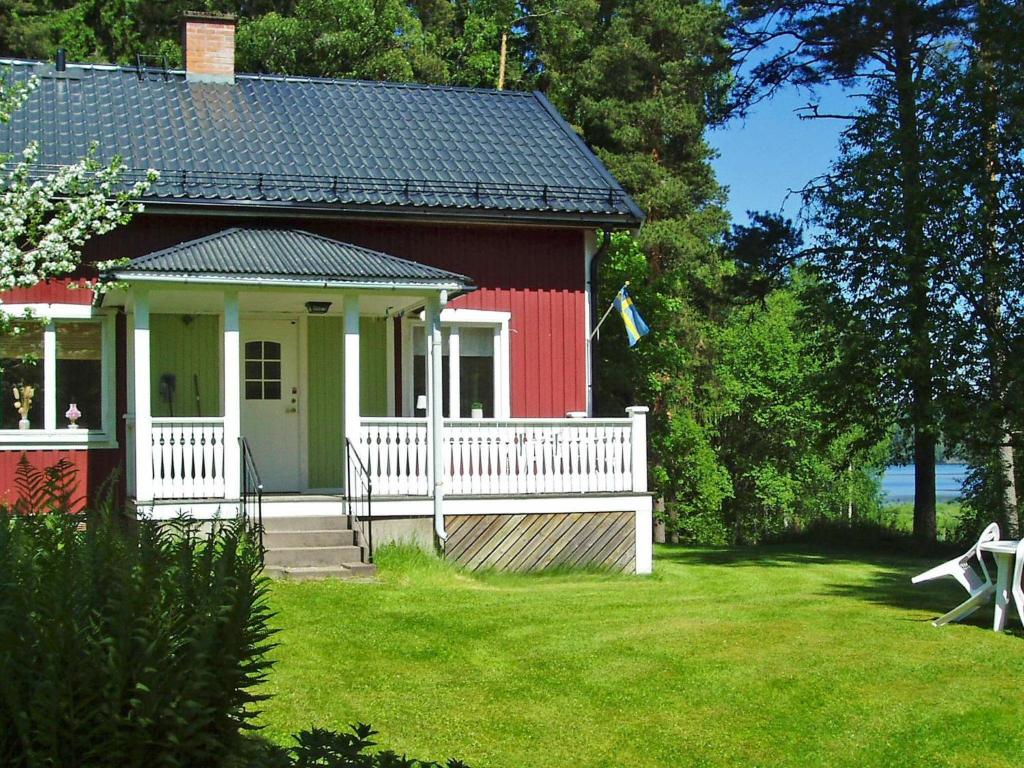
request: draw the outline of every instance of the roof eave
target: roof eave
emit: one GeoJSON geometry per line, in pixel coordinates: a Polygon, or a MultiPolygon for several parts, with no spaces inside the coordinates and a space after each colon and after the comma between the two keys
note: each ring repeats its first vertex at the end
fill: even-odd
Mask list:
{"type": "Polygon", "coordinates": [[[643,223],[645,214],[637,208],[634,213],[581,213],[557,211],[514,211],[427,207],[366,205],[360,206],[293,201],[237,200],[197,200],[193,198],[149,198],[142,201],[149,212],[188,212],[217,210],[238,215],[263,215],[276,212],[319,218],[330,217],[463,223],[468,222],[490,224],[541,224],[580,227],[597,227],[609,229],[634,229],[643,223]]]}
{"type": "Polygon", "coordinates": [[[109,279],[130,283],[173,283],[259,287],[286,287],[392,291],[429,291],[446,290],[452,292],[469,292],[475,289],[473,284],[451,280],[381,280],[377,281],[337,280],[322,278],[301,279],[266,275],[220,275],[164,272],[160,273],[136,272],[129,270],[120,270],[109,274],[109,279]]]}

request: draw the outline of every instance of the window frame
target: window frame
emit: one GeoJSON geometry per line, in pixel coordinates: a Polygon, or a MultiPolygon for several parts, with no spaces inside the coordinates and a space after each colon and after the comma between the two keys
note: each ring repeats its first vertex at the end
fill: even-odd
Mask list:
{"type": "MultiPolygon", "coordinates": [[[[471,413],[461,414],[460,380],[460,354],[451,354],[451,349],[460,350],[459,331],[463,328],[480,328],[492,331],[494,348],[493,360],[494,370],[494,415],[487,420],[510,419],[510,398],[511,387],[509,333],[511,313],[497,311],[448,308],[441,311],[441,326],[449,332],[448,370],[449,384],[448,419],[470,419],[471,413]]],[[[404,317],[402,324],[402,410],[405,417],[417,416],[414,410],[415,396],[413,389],[414,333],[425,327],[423,314],[419,313],[414,317],[404,317]]]]}
{"type": "Polygon", "coordinates": [[[0,450],[63,449],[84,448],[117,448],[116,427],[116,337],[115,314],[97,309],[91,305],[63,304],[2,304],[0,310],[12,322],[25,321],[45,323],[43,331],[43,427],[39,429],[0,429],[0,450]],[[56,327],[61,321],[94,322],[101,326],[101,396],[102,428],[96,429],[58,427],[57,378],[57,336],[56,327]]]}

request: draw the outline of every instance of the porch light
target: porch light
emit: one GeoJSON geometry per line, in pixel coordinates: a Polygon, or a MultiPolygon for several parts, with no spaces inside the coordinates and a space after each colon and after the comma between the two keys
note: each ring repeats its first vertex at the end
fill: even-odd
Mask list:
{"type": "Polygon", "coordinates": [[[323,315],[327,313],[332,304],[331,302],[317,301],[309,301],[305,303],[306,311],[311,315],[323,315]]]}

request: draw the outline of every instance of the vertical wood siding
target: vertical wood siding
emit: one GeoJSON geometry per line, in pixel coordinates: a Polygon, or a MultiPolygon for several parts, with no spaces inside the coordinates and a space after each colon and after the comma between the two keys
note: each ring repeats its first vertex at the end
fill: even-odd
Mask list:
{"type": "MultiPolygon", "coordinates": [[[[442,225],[262,218],[263,225],[300,228],[470,276],[478,290],[453,300],[451,307],[511,312],[511,404],[514,417],[560,417],[586,407],[586,364],[584,314],[585,290],[583,230],[562,228],[442,225]]],[[[216,216],[201,217],[146,214],[120,229],[89,242],[85,258],[93,260],[133,257],[234,226],[245,226],[250,220],[216,216]]]]}
{"type": "MultiPolygon", "coordinates": [[[[143,214],[128,225],[86,243],[85,261],[131,258],[235,226],[258,225],[301,228],[470,276],[478,290],[453,300],[452,307],[511,312],[511,404],[513,417],[559,417],[586,407],[586,389],[584,244],[582,230],[561,228],[443,225],[345,221],[198,216],[143,214]]],[[[32,462],[51,463],[64,454],[81,467],[85,488],[90,491],[123,461],[123,450],[31,451],[32,462]]],[[[78,278],[48,281],[32,288],[0,292],[0,301],[7,303],[56,303],[89,304],[94,297],[90,290],[69,288],[78,278]]],[[[125,330],[122,318],[118,324],[118,415],[126,412],[125,330]]],[[[0,451],[0,499],[12,486],[19,451],[0,451]]],[[[384,411],[375,391],[366,406],[371,412],[384,411]]],[[[179,393],[191,392],[191,382],[178,380],[179,393]]],[[[123,447],[124,428],[119,417],[117,431],[123,447]]],[[[81,275],[92,277],[86,267],[81,275]]],[[[366,361],[375,368],[377,359],[366,361]]]]}
{"type": "Polygon", "coordinates": [[[342,440],[343,422],[343,320],[338,317],[310,317],[308,328],[308,431],[308,483],[311,488],[340,488],[343,484],[343,464],[344,448],[342,440]]]}
{"type": "Polygon", "coordinates": [[[64,304],[87,305],[92,302],[94,293],[83,282],[73,277],[45,281],[29,288],[21,288],[0,292],[0,300],[5,304],[58,303],[64,304]]]}
{"type": "Polygon", "coordinates": [[[360,413],[364,416],[387,416],[386,360],[385,319],[362,317],[360,321],[360,413]]]}
{"type": "MultiPolygon", "coordinates": [[[[77,511],[83,507],[87,501],[93,501],[101,491],[114,471],[122,467],[121,451],[109,449],[97,450],[74,449],[64,450],[0,451],[0,504],[13,504],[19,497],[16,480],[16,472],[21,456],[25,455],[33,466],[44,469],[52,466],[62,459],[70,461],[77,471],[76,482],[77,511]]],[[[120,490],[115,488],[115,497],[119,497],[120,490]]]]}
{"type": "Polygon", "coordinates": [[[191,417],[223,415],[220,402],[220,351],[221,343],[219,318],[214,315],[201,315],[153,314],[151,318],[151,346],[154,351],[151,378],[151,410],[153,417],[191,417]],[[174,375],[176,386],[171,404],[162,397],[159,382],[164,374],[174,375]],[[198,404],[195,383],[198,382],[198,404]]]}

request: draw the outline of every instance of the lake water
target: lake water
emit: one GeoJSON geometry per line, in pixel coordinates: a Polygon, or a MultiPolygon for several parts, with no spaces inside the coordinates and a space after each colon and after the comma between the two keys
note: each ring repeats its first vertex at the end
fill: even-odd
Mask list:
{"type": "MultiPolygon", "coordinates": [[[[882,490],[889,502],[905,502],[914,500],[914,464],[903,466],[890,466],[882,473],[882,490]]],[[[968,468],[961,464],[938,464],[936,468],[936,495],[938,501],[949,501],[955,499],[960,493],[968,468]]]]}

